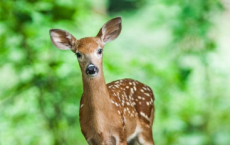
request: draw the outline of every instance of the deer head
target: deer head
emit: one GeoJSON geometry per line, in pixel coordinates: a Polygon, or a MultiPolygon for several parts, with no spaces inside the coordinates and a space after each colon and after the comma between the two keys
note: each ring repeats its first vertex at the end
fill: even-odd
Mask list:
{"type": "Polygon", "coordinates": [[[118,37],[121,31],[121,17],[117,17],[113,19],[112,19],[103,25],[99,32],[98,33],[95,37],[87,37],[79,39],[77,39],[67,31],[58,29],[51,29],[50,32],[51,39],[53,44],[58,48],[62,50],[72,50],[72,52],[76,54],[82,73],[83,77],[89,77],[87,78],[97,77],[101,76],[102,70],[102,54],[104,47],[106,43],[115,39],[118,37]]]}

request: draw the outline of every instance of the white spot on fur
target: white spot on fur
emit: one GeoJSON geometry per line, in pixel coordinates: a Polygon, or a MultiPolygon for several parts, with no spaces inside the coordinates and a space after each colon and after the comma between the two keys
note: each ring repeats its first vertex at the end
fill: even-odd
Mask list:
{"type": "Polygon", "coordinates": [[[132,95],[134,92],[132,87],[131,90],[132,95]]]}
{"type": "Polygon", "coordinates": [[[133,83],[134,87],[136,85],[134,81],[133,83]]]}
{"type": "Polygon", "coordinates": [[[118,84],[116,83],[120,83],[120,81],[116,81],[115,83],[118,84]]]}
{"type": "Polygon", "coordinates": [[[150,96],[149,93],[143,93],[147,96],[150,96]]]}
{"type": "Polygon", "coordinates": [[[134,85],[134,91],[136,91],[136,87],[134,85]]]}
{"type": "Polygon", "coordinates": [[[146,120],[150,121],[149,117],[143,112],[141,110],[140,115],[143,116],[146,120]]]}

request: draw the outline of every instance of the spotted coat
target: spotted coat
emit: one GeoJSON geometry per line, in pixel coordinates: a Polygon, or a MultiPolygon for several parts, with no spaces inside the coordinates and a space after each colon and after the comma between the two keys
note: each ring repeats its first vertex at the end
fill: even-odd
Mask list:
{"type": "Polygon", "coordinates": [[[110,97],[112,104],[116,106],[117,108],[117,113],[122,116],[124,128],[125,128],[125,124],[129,124],[124,120],[129,120],[126,118],[131,118],[136,116],[149,127],[152,125],[154,117],[154,96],[152,91],[150,87],[142,83],[135,80],[129,79],[125,79],[121,80],[117,80],[107,84],[108,89],[109,91],[110,97]]]}

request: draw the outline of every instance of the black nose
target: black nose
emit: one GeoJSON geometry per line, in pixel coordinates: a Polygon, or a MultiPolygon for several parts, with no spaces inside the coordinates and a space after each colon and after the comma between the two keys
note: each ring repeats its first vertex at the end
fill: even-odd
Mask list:
{"type": "Polygon", "coordinates": [[[93,75],[97,73],[98,71],[97,67],[95,65],[91,64],[90,63],[87,67],[86,72],[86,74],[91,75],[93,75]]]}

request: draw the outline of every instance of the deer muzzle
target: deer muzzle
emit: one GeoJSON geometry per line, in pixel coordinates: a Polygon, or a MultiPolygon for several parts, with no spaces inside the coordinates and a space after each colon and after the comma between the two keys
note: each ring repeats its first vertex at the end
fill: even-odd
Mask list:
{"type": "Polygon", "coordinates": [[[94,64],[90,63],[87,67],[86,70],[86,74],[90,76],[91,77],[93,77],[97,75],[98,73],[98,69],[94,64]]]}

